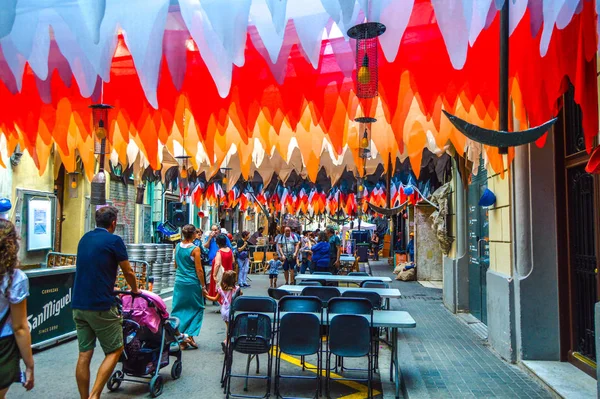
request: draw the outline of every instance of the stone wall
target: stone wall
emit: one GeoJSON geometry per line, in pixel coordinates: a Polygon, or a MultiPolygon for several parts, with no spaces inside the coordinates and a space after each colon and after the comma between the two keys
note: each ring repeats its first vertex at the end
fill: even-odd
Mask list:
{"type": "Polygon", "coordinates": [[[427,205],[420,205],[416,207],[415,218],[415,260],[417,268],[417,280],[428,280],[441,281],[443,278],[442,257],[442,253],[439,246],[439,242],[431,225],[430,215],[434,212],[434,207],[427,205]]]}

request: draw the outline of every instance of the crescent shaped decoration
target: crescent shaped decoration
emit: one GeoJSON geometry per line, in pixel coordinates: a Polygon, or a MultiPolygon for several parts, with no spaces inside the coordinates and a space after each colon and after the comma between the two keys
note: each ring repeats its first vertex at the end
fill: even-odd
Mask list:
{"type": "Polygon", "coordinates": [[[348,218],[340,218],[336,219],[336,218],[329,217],[329,219],[330,221],[339,225],[341,224],[341,225],[345,224],[348,220],[348,218]]]}
{"type": "Polygon", "coordinates": [[[404,207],[405,208],[409,201],[408,200],[403,203],[397,207],[391,208],[385,208],[374,205],[370,203],[368,203],[369,208],[374,212],[381,214],[385,216],[393,216],[398,214],[403,211],[404,207]]]}
{"type": "Polygon", "coordinates": [[[528,144],[537,140],[545,134],[556,122],[557,118],[552,119],[539,126],[525,130],[511,133],[504,131],[500,131],[482,128],[457,117],[443,110],[443,112],[452,124],[462,133],[471,140],[487,145],[495,147],[513,147],[528,144]]]}

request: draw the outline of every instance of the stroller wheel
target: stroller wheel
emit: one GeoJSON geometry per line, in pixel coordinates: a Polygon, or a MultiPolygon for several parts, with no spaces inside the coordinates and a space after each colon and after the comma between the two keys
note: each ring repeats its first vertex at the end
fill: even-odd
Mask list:
{"type": "Polygon", "coordinates": [[[163,390],[163,380],[162,378],[159,374],[158,376],[154,376],[150,381],[149,385],[150,389],[150,394],[153,398],[157,397],[161,395],[163,390]]]}
{"type": "Polygon", "coordinates": [[[117,370],[112,374],[107,383],[107,389],[112,392],[113,391],[118,390],[122,382],[124,375],[122,371],[121,370],[117,370]]]}
{"type": "Polygon", "coordinates": [[[182,363],[180,360],[176,360],[173,364],[171,370],[171,375],[174,380],[178,379],[181,377],[182,371],[182,363]]]}

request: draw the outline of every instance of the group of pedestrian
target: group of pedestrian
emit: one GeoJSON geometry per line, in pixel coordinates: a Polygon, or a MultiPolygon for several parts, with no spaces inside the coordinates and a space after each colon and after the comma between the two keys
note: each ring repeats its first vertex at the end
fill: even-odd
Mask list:
{"type": "Polygon", "coordinates": [[[273,259],[269,261],[268,268],[270,287],[276,287],[279,268],[283,269],[285,284],[295,284],[295,273],[302,273],[320,271],[336,274],[340,266],[341,240],[333,227],[329,227],[324,231],[304,231],[302,236],[287,225],[282,233],[275,238],[276,251],[273,259]]]}

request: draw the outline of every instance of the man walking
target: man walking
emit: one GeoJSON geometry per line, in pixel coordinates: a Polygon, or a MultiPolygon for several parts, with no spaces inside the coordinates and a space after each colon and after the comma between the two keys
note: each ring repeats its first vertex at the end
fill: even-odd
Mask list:
{"type": "Polygon", "coordinates": [[[280,235],[276,241],[278,254],[283,260],[283,267],[285,280],[285,284],[294,283],[294,269],[296,265],[296,259],[298,255],[300,244],[299,238],[294,234],[292,234],[290,226],[285,226],[284,234],[280,235]]]}
{"type": "Polygon", "coordinates": [[[341,245],[341,239],[336,235],[333,227],[327,227],[326,231],[329,239],[330,249],[330,265],[329,269],[332,274],[337,274],[340,265],[341,245]]]}
{"type": "MultiPolygon", "coordinates": [[[[217,225],[213,225],[206,239],[203,244],[206,249],[208,249],[208,260],[210,265],[212,265],[214,259],[218,251],[218,246],[216,242],[216,237],[222,233],[217,225]]],[[[231,242],[225,234],[226,237],[227,247],[232,248],[231,242]]]]}
{"type": "Polygon", "coordinates": [[[136,279],[129,262],[125,245],[121,237],[113,234],[116,229],[118,210],[110,205],[97,210],[95,215],[96,229],[87,233],[81,238],[78,247],[72,306],[79,347],[79,355],[76,371],[76,379],[81,399],[95,399],[99,397],[123,351],[122,319],[115,305],[115,300],[113,292],[119,265],[133,293],[138,293],[136,279]],[[99,369],[91,393],[90,390],[90,365],[97,338],[106,356],[99,369]]]}

